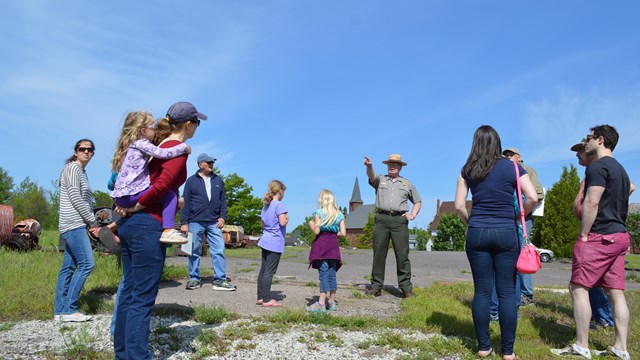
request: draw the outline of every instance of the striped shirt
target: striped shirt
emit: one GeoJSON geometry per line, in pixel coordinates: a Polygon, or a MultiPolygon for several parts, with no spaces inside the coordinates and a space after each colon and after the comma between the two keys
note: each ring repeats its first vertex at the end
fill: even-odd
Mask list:
{"type": "Polygon", "coordinates": [[[98,226],[92,210],[93,201],[92,194],[87,175],[83,168],[74,161],[66,163],[63,169],[59,179],[60,189],[59,220],[59,232],[62,233],[71,230],[84,227],[88,224],[92,227],[98,226]]]}

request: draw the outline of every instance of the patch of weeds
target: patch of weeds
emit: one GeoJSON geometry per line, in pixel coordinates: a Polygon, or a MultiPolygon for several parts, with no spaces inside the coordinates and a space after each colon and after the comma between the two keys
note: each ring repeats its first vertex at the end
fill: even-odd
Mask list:
{"type": "Polygon", "coordinates": [[[251,350],[256,348],[256,344],[255,343],[247,342],[240,342],[236,344],[235,349],[238,350],[251,350]]]}
{"type": "Polygon", "coordinates": [[[186,278],[188,275],[188,270],[187,266],[165,265],[163,271],[161,281],[175,280],[186,278]]]}
{"type": "Polygon", "coordinates": [[[317,342],[324,342],[325,340],[324,333],[321,331],[315,331],[312,335],[313,340],[317,342]]]}
{"type": "Polygon", "coordinates": [[[228,326],[223,330],[221,335],[226,339],[231,340],[231,341],[240,339],[245,340],[251,340],[253,337],[251,333],[247,329],[243,327],[233,326],[228,326]]]}
{"type": "Polygon", "coordinates": [[[257,334],[265,334],[265,333],[273,331],[272,327],[266,324],[261,323],[259,324],[258,324],[253,327],[253,331],[257,334]]]}
{"type": "Polygon", "coordinates": [[[358,349],[361,350],[365,350],[371,347],[372,343],[372,341],[371,340],[367,340],[365,341],[359,342],[353,345],[358,349]]]}
{"type": "Polygon", "coordinates": [[[363,278],[368,281],[371,281],[371,276],[372,275],[368,274],[363,277],[363,278]]]}
{"type": "Polygon", "coordinates": [[[305,283],[305,286],[310,287],[317,287],[318,285],[317,283],[313,281],[310,281],[305,283]]]}
{"type": "Polygon", "coordinates": [[[153,332],[158,335],[165,334],[171,334],[175,333],[175,329],[172,328],[167,326],[161,325],[160,325],[154,329],[153,332]]]}
{"type": "Polygon", "coordinates": [[[247,273],[252,272],[257,269],[255,268],[240,268],[235,270],[236,273],[247,273]]]}
{"type": "Polygon", "coordinates": [[[272,284],[279,284],[280,282],[280,278],[276,277],[273,277],[272,280],[272,284]]]}
{"type": "Polygon", "coordinates": [[[15,325],[15,323],[9,322],[2,322],[4,323],[0,323],[0,332],[4,331],[8,331],[12,329],[15,325]]]}
{"type": "Polygon", "coordinates": [[[71,333],[71,329],[64,326],[59,329],[62,335],[65,346],[64,354],[64,358],[73,359],[108,359],[113,357],[113,354],[109,354],[104,352],[97,352],[92,345],[97,339],[89,335],[86,324],[80,328],[80,331],[76,334],[71,333]]]}
{"type": "Polygon", "coordinates": [[[471,273],[469,270],[465,269],[459,269],[459,272],[462,274],[466,274],[471,273]]]}
{"type": "Polygon", "coordinates": [[[192,307],[182,305],[174,304],[158,304],[153,307],[152,312],[153,316],[164,317],[178,317],[182,319],[192,319],[196,313],[192,307]]]}
{"type": "Polygon", "coordinates": [[[198,335],[195,340],[203,346],[198,352],[196,355],[206,357],[212,353],[221,356],[225,355],[228,351],[229,343],[222,338],[217,333],[214,329],[202,329],[198,335]]]}
{"type": "Polygon", "coordinates": [[[235,320],[239,318],[239,315],[233,312],[228,311],[224,307],[220,306],[210,306],[198,305],[194,306],[195,316],[195,320],[202,323],[209,324],[220,323],[224,321],[235,320]]]}
{"type": "Polygon", "coordinates": [[[358,290],[352,289],[350,293],[351,293],[352,297],[358,299],[364,299],[371,298],[374,296],[370,295],[367,295],[363,292],[358,290]]]}
{"type": "Polygon", "coordinates": [[[180,338],[176,332],[177,331],[173,328],[161,325],[160,325],[153,330],[155,337],[154,339],[157,344],[163,345],[167,345],[171,351],[175,351],[179,350],[181,346],[180,342],[181,342],[180,338]]]}
{"type": "Polygon", "coordinates": [[[373,342],[373,344],[382,347],[387,346],[393,349],[406,350],[410,349],[411,341],[407,341],[402,334],[391,332],[386,332],[376,338],[373,342]]]}
{"type": "Polygon", "coordinates": [[[440,336],[436,336],[427,341],[416,341],[415,345],[418,351],[416,358],[427,358],[427,353],[430,358],[436,357],[439,358],[443,356],[450,356],[454,354],[464,354],[469,352],[468,348],[460,338],[453,337],[447,338],[440,336]]]}
{"type": "Polygon", "coordinates": [[[249,264],[252,266],[257,266],[255,267],[260,266],[262,265],[256,262],[249,264]]]}
{"type": "Polygon", "coordinates": [[[338,337],[335,333],[330,333],[326,335],[326,341],[336,347],[340,347],[344,345],[344,341],[338,337]]]}
{"type": "Polygon", "coordinates": [[[626,275],[625,279],[630,282],[640,282],[640,274],[638,273],[631,273],[627,275],[626,275]]]}

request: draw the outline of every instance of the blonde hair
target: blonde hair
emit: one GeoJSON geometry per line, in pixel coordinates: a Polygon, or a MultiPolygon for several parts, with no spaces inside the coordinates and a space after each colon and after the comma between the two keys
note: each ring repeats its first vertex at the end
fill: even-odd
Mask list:
{"type": "Polygon", "coordinates": [[[268,190],[265,194],[263,200],[264,205],[268,206],[271,202],[276,194],[282,190],[282,191],[286,190],[286,186],[280,181],[275,179],[271,181],[270,182],[268,186],[268,190]]]}
{"type": "Polygon", "coordinates": [[[111,170],[114,172],[119,172],[125,157],[127,151],[131,145],[140,138],[140,130],[145,128],[154,124],[154,119],[151,113],[147,112],[129,112],[125,118],[119,139],[115,149],[113,158],[111,162],[111,170]]]}
{"type": "Polygon", "coordinates": [[[320,193],[318,199],[318,206],[322,211],[322,215],[320,218],[320,226],[329,226],[333,224],[337,218],[340,211],[337,205],[334,194],[330,190],[324,189],[320,193]]]}

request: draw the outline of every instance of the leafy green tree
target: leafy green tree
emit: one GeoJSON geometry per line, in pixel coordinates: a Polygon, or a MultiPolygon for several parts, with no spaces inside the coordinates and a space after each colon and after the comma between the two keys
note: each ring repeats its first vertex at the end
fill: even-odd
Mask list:
{"type": "Polygon", "coordinates": [[[557,257],[566,258],[571,258],[573,246],[579,234],[580,222],[573,213],[573,204],[580,187],[580,181],[576,167],[570,164],[570,167],[564,166],[559,181],[555,183],[547,193],[545,197],[545,201],[544,216],[535,218],[534,227],[535,230],[532,235],[532,241],[539,246],[554,251],[557,257]]]}
{"type": "Polygon", "coordinates": [[[631,238],[632,249],[634,249],[634,253],[638,253],[640,250],[640,213],[629,213],[626,220],[626,224],[627,230],[631,238]]]}
{"type": "Polygon", "coordinates": [[[21,219],[32,218],[43,224],[47,217],[50,206],[47,199],[45,190],[27,177],[18,185],[9,202],[12,207],[13,205],[14,217],[16,221],[21,219]]]}
{"type": "Polygon", "coordinates": [[[97,208],[102,207],[111,208],[113,204],[113,201],[111,197],[108,193],[99,190],[95,190],[94,192],[93,190],[94,207],[97,208]]]}
{"type": "Polygon", "coordinates": [[[223,177],[228,210],[228,218],[226,222],[230,224],[242,226],[246,234],[251,234],[255,235],[261,233],[261,220],[260,215],[263,204],[261,199],[256,197],[251,194],[253,188],[246,183],[244,179],[235,173],[223,177]]]}
{"type": "Polygon", "coordinates": [[[422,251],[426,250],[426,245],[429,238],[429,234],[427,230],[418,228],[414,226],[414,227],[409,230],[410,234],[415,234],[417,235],[416,239],[417,243],[416,246],[416,250],[418,250],[422,251]]]}
{"type": "Polygon", "coordinates": [[[299,241],[308,246],[311,246],[315,238],[315,235],[308,225],[308,222],[312,220],[314,218],[311,216],[307,216],[309,217],[305,217],[305,219],[303,223],[297,226],[294,230],[294,231],[298,230],[300,234],[299,237],[299,241]]]}
{"type": "Polygon", "coordinates": [[[457,214],[443,214],[440,219],[439,225],[437,229],[438,232],[434,240],[433,250],[438,251],[462,251],[465,247],[465,240],[466,226],[457,214]]]}
{"type": "Polygon", "coordinates": [[[369,213],[367,222],[363,230],[363,233],[357,236],[357,242],[356,247],[362,249],[366,249],[364,248],[370,249],[372,248],[373,236],[373,229],[375,221],[375,217],[374,212],[369,213]]]}
{"type": "Polygon", "coordinates": [[[0,204],[7,204],[12,194],[12,190],[14,186],[13,179],[4,168],[0,167],[0,204]]]}
{"type": "Polygon", "coordinates": [[[60,194],[59,183],[56,179],[55,181],[51,181],[52,187],[53,185],[53,190],[47,190],[46,193],[47,201],[49,205],[49,210],[46,218],[43,224],[41,224],[43,229],[51,230],[58,229],[59,215],[59,196],[60,194]]]}

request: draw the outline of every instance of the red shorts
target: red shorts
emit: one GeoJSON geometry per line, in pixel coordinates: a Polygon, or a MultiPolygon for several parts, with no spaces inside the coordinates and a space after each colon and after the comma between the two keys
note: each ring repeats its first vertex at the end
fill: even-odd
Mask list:
{"type": "Polygon", "coordinates": [[[630,238],[627,232],[602,235],[589,232],[587,241],[577,240],[574,246],[573,255],[571,282],[588,288],[599,287],[624,290],[625,284],[624,256],[627,252],[630,244],[630,238]]]}

